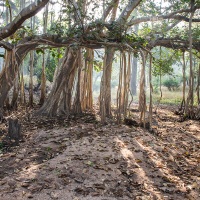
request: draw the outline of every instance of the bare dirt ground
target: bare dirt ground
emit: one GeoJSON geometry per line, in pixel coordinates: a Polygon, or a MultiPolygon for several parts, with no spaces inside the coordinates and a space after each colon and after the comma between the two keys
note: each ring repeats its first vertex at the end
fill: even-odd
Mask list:
{"type": "Polygon", "coordinates": [[[157,122],[157,126],[153,134],[142,128],[123,125],[117,125],[113,123],[103,126],[91,115],[85,115],[81,117],[71,117],[71,119],[51,119],[49,120],[36,118],[30,119],[25,118],[21,119],[23,126],[24,141],[19,146],[13,147],[0,154],[0,200],[21,200],[25,199],[46,200],[56,199],[61,200],[140,200],[165,199],[168,200],[196,200],[200,199],[200,122],[189,120],[183,122],[179,122],[179,116],[173,115],[174,107],[163,107],[158,110],[157,116],[154,116],[157,122]]]}

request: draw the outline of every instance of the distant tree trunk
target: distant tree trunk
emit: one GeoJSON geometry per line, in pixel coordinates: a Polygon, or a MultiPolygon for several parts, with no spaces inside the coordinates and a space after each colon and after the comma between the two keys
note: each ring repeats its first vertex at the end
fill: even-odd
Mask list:
{"type": "Polygon", "coordinates": [[[122,97],[121,99],[123,90],[122,85],[123,69],[123,57],[121,52],[120,54],[120,67],[119,76],[119,80],[117,94],[117,122],[118,124],[121,123],[122,106],[122,101],[121,103],[122,97]]]}
{"type": "Polygon", "coordinates": [[[34,58],[34,53],[32,50],[30,53],[30,69],[29,84],[29,106],[32,107],[33,105],[33,72],[34,58]]]}
{"type": "Polygon", "coordinates": [[[197,89],[196,87],[197,93],[197,102],[198,104],[197,109],[195,115],[196,119],[200,120],[200,93],[199,95],[200,91],[200,62],[199,64],[198,72],[198,76],[197,89]]]}
{"type": "Polygon", "coordinates": [[[152,112],[153,108],[152,95],[153,90],[152,79],[152,57],[150,54],[150,58],[149,73],[149,81],[150,95],[149,110],[149,129],[152,130],[152,112]]]}
{"type": "Polygon", "coordinates": [[[132,95],[137,95],[137,67],[138,69],[137,64],[137,58],[135,57],[133,57],[132,62],[132,66],[131,81],[131,89],[132,95]]]}
{"type": "Polygon", "coordinates": [[[189,90],[187,99],[186,103],[185,112],[186,116],[190,118],[194,118],[194,104],[193,106],[194,102],[194,80],[193,67],[193,63],[192,46],[193,41],[192,38],[192,21],[194,14],[194,12],[192,12],[190,16],[189,23],[189,49],[190,65],[190,69],[189,86],[189,90]]]}
{"type": "Polygon", "coordinates": [[[199,62],[198,75],[197,82],[197,86],[196,90],[197,92],[197,101],[199,106],[200,104],[200,64],[199,62]]]}
{"type": "Polygon", "coordinates": [[[44,102],[46,97],[46,78],[45,63],[46,65],[45,58],[45,53],[43,53],[42,58],[43,62],[42,60],[42,69],[41,84],[41,93],[40,100],[39,104],[42,105],[43,105],[44,102]]]}
{"type": "MultiPolygon", "coordinates": [[[[163,94],[162,93],[162,67],[164,66],[160,66],[160,75],[159,73],[160,79],[159,78],[160,81],[160,85],[159,83],[160,89],[160,97],[159,104],[162,99],[163,94]]],[[[160,61],[162,57],[162,55],[161,57],[162,50],[160,46],[160,61]]]]}
{"type": "MultiPolygon", "coordinates": [[[[132,95],[137,95],[137,78],[138,64],[137,65],[138,58],[134,56],[132,60],[132,64],[131,77],[131,91],[132,95]]],[[[136,34],[138,33],[139,25],[135,25],[134,28],[136,34]]]]}
{"type": "Polygon", "coordinates": [[[182,55],[183,57],[183,70],[182,68],[183,74],[183,93],[181,106],[180,110],[182,111],[182,109],[184,113],[185,107],[185,101],[186,103],[185,96],[186,82],[186,68],[185,57],[185,53],[184,51],[182,55]]]}

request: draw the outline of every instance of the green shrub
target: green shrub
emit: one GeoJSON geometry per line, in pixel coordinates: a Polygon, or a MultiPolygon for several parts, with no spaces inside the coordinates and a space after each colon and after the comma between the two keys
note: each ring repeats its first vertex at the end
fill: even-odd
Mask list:
{"type": "Polygon", "coordinates": [[[180,85],[180,81],[179,81],[174,78],[171,78],[167,79],[163,81],[163,85],[168,88],[169,91],[174,91],[178,89],[180,85]]]}

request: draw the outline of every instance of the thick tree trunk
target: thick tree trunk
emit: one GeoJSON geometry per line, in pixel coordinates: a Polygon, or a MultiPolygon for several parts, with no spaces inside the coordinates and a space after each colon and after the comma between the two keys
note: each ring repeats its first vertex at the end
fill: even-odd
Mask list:
{"type": "Polygon", "coordinates": [[[15,47],[13,50],[9,51],[6,52],[5,61],[5,65],[3,69],[0,74],[0,108],[2,108],[7,97],[9,91],[12,87],[14,83],[14,81],[18,73],[19,67],[22,61],[26,55],[29,51],[37,46],[36,44],[28,46],[23,46],[20,48],[15,49],[15,47]]]}
{"type": "Polygon", "coordinates": [[[11,142],[14,140],[15,143],[18,144],[19,144],[19,140],[22,138],[21,131],[21,125],[18,121],[18,119],[9,119],[8,122],[8,135],[11,142]]]}
{"type": "Polygon", "coordinates": [[[20,103],[21,105],[25,105],[26,103],[25,95],[24,82],[23,68],[23,64],[21,67],[21,71],[20,84],[20,103]]]}
{"type": "Polygon", "coordinates": [[[86,52],[85,64],[84,69],[82,72],[81,78],[82,76],[83,78],[81,86],[81,97],[82,101],[81,106],[82,104],[82,110],[92,110],[93,106],[92,86],[93,68],[94,53],[92,49],[87,49],[86,52]]]}
{"type": "Polygon", "coordinates": [[[61,99],[58,106],[58,112],[56,112],[60,115],[65,114],[65,115],[69,115],[71,113],[72,103],[73,86],[74,86],[76,72],[77,70],[77,66],[78,68],[77,62],[75,62],[74,66],[70,74],[69,79],[68,79],[62,94],[61,99]]]}
{"type": "Polygon", "coordinates": [[[82,54],[81,50],[79,53],[78,60],[77,65],[78,63],[77,71],[78,69],[77,74],[77,79],[76,92],[73,105],[73,112],[77,114],[83,113],[82,112],[81,101],[82,103],[83,99],[81,99],[81,73],[83,65],[82,54]]]}
{"type": "Polygon", "coordinates": [[[105,48],[105,53],[103,65],[103,72],[100,89],[100,111],[103,124],[105,121],[105,117],[110,117],[111,115],[111,80],[112,64],[114,56],[115,50],[113,47],[109,47],[105,48]]]}
{"type": "Polygon", "coordinates": [[[141,125],[143,125],[145,129],[146,123],[146,115],[145,117],[146,111],[146,99],[145,82],[145,69],[147,54],[141,51],[142,61],[142,65],[140,81],[140,86],[139,103],[139,109],[141,113],[140,116],[140,121],[141,125]]]}
{"type": "Polygon", "coordinates": [[[17,102],[19,94],[19,74],[14,81],[13,91],[13,95],[11,103],[11,109],[16,110],[17,108],[17,102]]]}
{"type": "Polygon", "coordinates": [[[76,66],[77,56],[77,51],[73,51],[73,49],[68,49],[65,55],[66,56],[63,60],[63,62],[61,68],[58,72],[58,74],[55,81],[53,85],[53,87],[48,97],[41,108],[40,109],[37,113],[39,115],[44,115],[52,117],[52,116],[56,116],[58,113],[59,108],[58,105],[62,105],[60,102],[62,98],[63,91],[68,83],[69,83],[71,74],[73,74],[76,66]]]}
{"type": "Polygon", "coordinates": [[[17,73],[14,68],[13,63],[13,51],[8,51],[6,52],[5,61],[5,65],[0,75],[0,107],[3,108],[5,100],[6,100],[7,96],[8,93],[13,84],[15,77],[17,73]]]}

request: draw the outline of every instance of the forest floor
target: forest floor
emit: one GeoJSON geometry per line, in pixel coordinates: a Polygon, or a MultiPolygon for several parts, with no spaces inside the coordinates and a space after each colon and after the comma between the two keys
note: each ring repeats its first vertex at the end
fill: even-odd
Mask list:
{"type": "Polygon", "coordinates": [[[173,113],[175,107],[167,106],[161,106],[154,118],[157,124],[153,133],[139,127],[132,127],[125,125],[118,125],[112,122],[104,126],[99,123],[97,118],[93,115],[74,116],[69,119],[61,119],[29,118],[26,112],[22,113],[15,113],[12,115],[18,115],[22,124],[23,135],[23,139],[18,146],[14,146],[0,153],[0,200],[19,200],[26,199],[49,200],[53,199],[64,200],[148,200],[156,199],[177,200],[196,200],[200,199],[200,121],[187,120],[181,123],[179,117],[173,113]]]}

